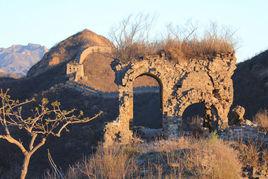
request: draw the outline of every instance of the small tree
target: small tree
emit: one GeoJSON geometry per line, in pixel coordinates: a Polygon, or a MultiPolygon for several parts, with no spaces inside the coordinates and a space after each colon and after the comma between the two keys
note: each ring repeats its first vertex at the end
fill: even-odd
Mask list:
{"type": "Polygon", "coordinates": [[[41,104],[40,104],[33,108],[29,108],[27,104],[32,104],[36,99],[26,100],[21,102],[18,100],[12,100],[8,94],[8,91],[0,90],[0,139],[6,140],[8,142],[15,145],[20,149],[23,154],[24,158],[23,164],[21,170],[21,174],[20,178],[23,179],[26,177],[30,160],[33,154],[45,144],[49,136],[60,137],[63,131],[68,131],[67,127],[71,125],[76,124],[86,123],[100,116],[102,112],[100,112],[93,117],[89,118],[83,118],[83,113],[81,112],[76,115],[77,110],[73,109],[69,110],[62,110],[58,101],[51,103],[45,98],[43,98],[41,104]],[[27,145],[20,140],[14,136],[14,131],[12,134],[12,129],[18,129],[22,130],[27,133],[30,139],[27,145]],[[27,109],[28,114],[26,112],[27,109]],[[30,111],[31,115],[29,115],[30,111]]]}

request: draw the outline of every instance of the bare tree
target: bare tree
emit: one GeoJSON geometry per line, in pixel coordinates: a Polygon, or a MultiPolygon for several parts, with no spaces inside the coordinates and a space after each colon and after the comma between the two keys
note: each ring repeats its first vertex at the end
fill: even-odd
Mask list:
{"type": "Polygon", "coordinates": [[[86,123],[96,118],[102,114],[102,112],[97,113],[96,115],[90,118],[83,118],[83,113],[81,112],[76,116],[77,110],[73,109],[69,110],[62,110],[58,101],[51,103],[45,98],[43,98],[41,104],[38,105],[30,110],[28,105],[33,103],[36,99],[26,100],[21,102],[18,100],[12,100],[10,96],[7,91],[0,90],[0,138],[18,147],[23,154],[24,158],[23,164],[21,170],[21,174],[20,178],[23,179],[26,177],[30,160],[33,154],[45,144],[49,136],[60,137],[63,131],[68,131],[67,127],[71,125],[76,124],[86,123]],[[30,139],[28,144],[23,143],[20,139],[14,137],[16,136],[12,132],[15,128],[22,130],[27,133],[30,139]],[[30,115],[25,114],[25,110],[33,113],[30,115]]]}
{"type": "Polygon", "coordinates": [[[111,30],[109,35],[112,42],[114,43],[115,47],[115,52],[113,58],[117,58],[124,62],[128,61],[129,60],[137,55],[142,55],[147,51],[149,51],[150,45],[154,44],[150,42],[150,32],[154,19],[154,18],[147,15],[141,14],[135,15],[137,16],[130,15],[126,18],[121,21],[118,25],[113,27],[111,30]]]}

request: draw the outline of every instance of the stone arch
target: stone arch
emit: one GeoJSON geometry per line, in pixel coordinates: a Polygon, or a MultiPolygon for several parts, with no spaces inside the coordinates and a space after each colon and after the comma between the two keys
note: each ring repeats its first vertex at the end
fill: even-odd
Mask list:
{"type": "Polygon", "coordinates": [[[119,120],[124,121],[130,123],[133,118],[133,84],[135,79],[140,76],[144,75],[149,76],[155,79],[158,83],[160,88],[161,96],[161,104],[162,116],[165,110],[165,106],[163,105],[166,101],[164,100],[166,99],[164,91],[165,91],[165,80],[162,80],[161,77],[160,73],[156,70],[154,68],[154,71],[152,72],[149,67],[147,70],[143,70],[138,73],[135,74],[131,73],[122,80],[125,80],[129,82],[121,86],[119,86],[119,99],[120,103],[119,112],[119,120]],[[127,80],[125,79],[128,78],[127,80]]]}
{"type": "Polygon", "coordinates": [[[198,103],[194,103],[187,106],[182,115],[182,124],[179,128],[180,133],[188,135],[193,135],[197,137],[202,133],[205,121],[206,115],[206,106],[204,102],[200,102],[198,103]]]}
{"type": "Polygon", "coordinates": [[[168,100],[169,92],[170,94],[168,87],[172,81],[170,78],[165,75],[168,73],[172,73],[173,65],[168,60],[162,59],[157,56],[149,59],[145,59],[141,61],[137,60],[127,65],[119,73],[120,78],[116,81],[119,87],[119,120],[129,123],[129,121],[133,119],[133,83],[135,79],[139,76],[143,75],[147,75],[152,77],[157,80],[161,89],[162,105],[162,109],[163,115],[169,110],[166,104],[168,100]]]}
{"type": "Polygon", "coordinates": [[[131,127],[137,126],[141,126],[149,128],[161,128],[162,124],[163,116],[163,104],[162,100],[163,92],[163,85],[161,79],[160,79],[156,76],[150,73],[145,73],[136,77],[136,79],[132,82],[133,96],[133,118],[130,124],[131,127]],[[155,85],[152,89],[152,87],[145,87],[137,88],[140,90],[137,92],[135,92],[135,86],[134,84],[139,77],[143,77],[144,76],[151,78],[152,79],[156,82],[157,82],[157,88],[155,85]],[[140,109],[137,103],[139,101],[143,101],[142,109],[141,107],[140,109]],[[146,116],[148,117],[148,115],[143,116],[145,114],[148,114],[148,111],[150,114],[150,120],[148,120],[147,120],[146,116]],[[148,98],[147,99],[148,95],[150,95],[150,97],[154,97],[153,99],[148,98]],[[154,110],[153,114],[149,112],[149,111],[154,110]],[[137,108],[139,108],[139,112],[137,113],[137,108]],[[148,124],[151,120],[151,124],[151,125],[148,124]],[[149,105],[150,109],[148,108],[148,104],[151,104],[149,105]],[[150,103],[152,102],[151,99],[155,103],[150,103]],[[144,114],[142,115],[142,116],[138,115],[139,114],[144,114]],[[154,122],[153,124],[152,122],[153,120],[154,122]],[[134,125],[137,124],[138,122],[138,125],[134,125]],[[143,98],[143,100],[140,99],[143,98]]]}
{"type": "Polygon", "coordinates": [[[185,98],[181,104],[180,102],[178,113],[179,119],[178,126],[179,124],[179,129],[182,129],[182,123],[183,123],[182,119],[184,111],[190,106],[194,104],[201,103],[203,103],[205,106],[205,116],[204,120],[205,126],[209,128],[210,131],[218,128],[223,125],[223,122],[221,118],[220,113],[221,106],[218,101],[211,93],[207,93],[197,90],[192,90],[183,98],[185,98]]]}
{"type": "Polygon", "coordinates": [[[204,99],[208,97],[208,98],[211,98],[212,96],[210,94],[204,93],[202,91],[191,89],[193,90],[187,91],[189,92],[185,95],[183,97],[181,100],[182,101],[179,105],[178,108],[178,114],[181,118],[182,116],[182,115],[185,110],[188,106],[193,104],[196,103],[200,103],[204,102],[205,104],[205,100],[204,99]],[[205,97],[206,95],[207,97],[205,97]]]}
{"type": "Polygon", "coordinates": [[[84,61],[86,60],[87,56],[93,53],[110,53],[112,52],[112,48],[111,47],[99,46],[91,46],[84,49],[77,54],[74,61],[67,63],[66,70],[66,74],[68,75],[73,74],[74,77],[70,78],[72,80],[76,81],[76,82],[84,78],[87,78],[85,77],[84,66],[84,61]]]}
{"type": "Polygon", "coordinates": [[[204,102],[200,102],[198,103],[194,103],[187,106],[185,110],[184,110],[182,115],[182,119],[184,122],[190,118],[197,116],[204,118],[205,116],[205,114],[206,106],[204,102]]]}

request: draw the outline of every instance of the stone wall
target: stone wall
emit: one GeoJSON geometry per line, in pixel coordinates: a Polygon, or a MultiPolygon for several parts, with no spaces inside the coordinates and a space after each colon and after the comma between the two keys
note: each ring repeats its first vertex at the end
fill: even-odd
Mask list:
{"type": "Polygon", "coordinates": [[[220,128],[223,129],[228,126],[228,120],[227,116],[233,101],[233,83],[231,78],[236,67],[236,59],[234,53],[225,53],[216,55],[212,57],[208,56],[201,59],[190,59],[186,62],[176,64],[168,60],[165,55],[154,55],[146,56],[141,59],[134,59],[125,64],[121,64],[117,59],[113,61],[112,66],[116,74],[115,81],[119,88],[119,116],[116,121],[107,124],[104,139],[107,144],[114,140],[124,143],[128,143],[132,138],[131,122],[133,119],[133,83],[136,78],[142,75],[147,75],[156,79],[161,87],[163,122],[163,133],[167,138],[179,136],[182,123],[182,116],[185,109],[192,104],[203,102],[206,107],[206,119],[208,127],[212,130],[220,128]]]}
{"type": "Polygon", "coordinates": [[[93,53],[112,53],[112,48],[110,47],[96,46],[93,46],[89,47],[81,52],[82,53],[78,54],[79,63],[82,64],[83,64],[87,56],[93,53]]]}
{"type": "Polygon", "coordinates": [[[67,64],[66,69],[66,74],[70,76],[70,80],[77,81],[81,80],[85,78],[84,68],[83,64],[88,55],[92,54],[93,53],[110,53],[112,52],[112,48],[111,47],[97,46],[91,46],[87,48],[86,48],[76,55],[76,58],[67,64]]]}
{"type": "Polygon", "coordinates": [[[235,141],[242,141],[246,143],[254,142],[259,143],[260,143],[264,146],[268,147],[268,133],[260,131],[256,126],[243,125],[241,126],[232,126],[226,129],[219,134],[219,137],[224,140],[235,141]]]}
{"type": "Polygon", "coordinates": [[[71,62],[67,64],[66,69],[66,74],[71,77],[69,78],[72,79],[75,81],[77,81],[83,78],[84,78],[84,69],[83,64],[80,64],[76,62],[71,62]]]}

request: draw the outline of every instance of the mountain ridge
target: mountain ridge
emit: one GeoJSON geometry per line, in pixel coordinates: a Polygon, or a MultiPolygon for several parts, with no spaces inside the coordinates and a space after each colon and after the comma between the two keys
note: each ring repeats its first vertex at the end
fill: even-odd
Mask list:
{"type": "Polygon", "coordinates": [[[9,47],[5,48],[0,48],[0,76],[3,77],[7,77],[20,78],[26,76],[27,71],[36,63],[39,61],[48,49],[44,46],[37,44],[29,43],[26,45],[13,45],[9,47]]]}

